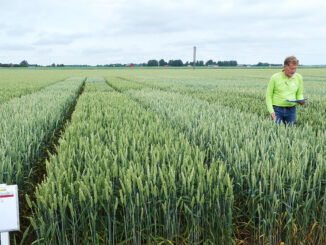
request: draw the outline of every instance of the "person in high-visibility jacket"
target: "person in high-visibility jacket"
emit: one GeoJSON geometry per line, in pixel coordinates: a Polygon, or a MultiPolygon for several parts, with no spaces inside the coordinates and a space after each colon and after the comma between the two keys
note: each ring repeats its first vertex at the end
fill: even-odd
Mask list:
{"type": "MultiPolygon", "coordinates": [[[[301,75],[296,72],[299,62],[295,56],[289,56],[284,61],[284,69],[280,72],[277,73],[272,76],[269,82],[266,95],[266,100],[267,108],[269,112],[272,119],[280,124],[282,122],[287,125],[288,124],[294,125],[296,114],[296,102],[289,102],[286,100],[303,100],[303,79],[301,75]]],[[[302,101],[298,103],[302,105],[307,101],[302,101]]]]}

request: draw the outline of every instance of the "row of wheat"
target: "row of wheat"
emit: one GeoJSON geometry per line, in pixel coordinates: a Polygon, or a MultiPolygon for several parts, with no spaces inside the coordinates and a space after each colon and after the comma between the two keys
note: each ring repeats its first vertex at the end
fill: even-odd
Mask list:
{"type": "Polygon", "coordinates": [[[25,180],[28,179],[37,163],[44,153],[46,146],[52,139],[57,129],[61,127],[66,115],[75,101],[78,94],[83,84],[83,78],[74,78],[49,86],[37,92],[19,98],[15,98],[5,103],[0,106],[0,183],[13,184],[18,184],[21,190],[24,189],[25,180]]]}
{"type": "Polygon", "coordinates": [[[206,163],[206,151],[189,142],[187,138],[169,122],[164,120],[154,112],[146,110],[140,105],[121,93],[110,91],[100,83],[92,81],[86,84],[85,91],[80,97],[71,121],[57,149],[58,155],[52,156],[47,165],[47,178],[36,190],[36,202],[30,203],[34,213],[31,219],[39,243],[46,241],[47,244],[116,244],[124,242],[128,244],[158,243],[193,244],[207,242],[214,244],[232,244],[233,183],[230,178],[225,164],[221,161],[212,161],[206,163]]]}
{"type": "Polygon", "coordinates": [[[285,241],[290,244],[302,241],[318,244],[325,240],[326,223],[325,222],[326,168],[325,164],[326,154],[325,148],[326,142],[325,132],[319,132],[318,138],[313,128],[307,125],[302,127],[279,127],[271,121],[264,119],[253,113],[248,113],[218,104],[211,103],[178,93],[165,92],[149,89],[129,91],[128,94],[147,108],[153,110],[171,123],[188,137],[190,142],[207,151],[208,158],[207,162],[221,160],[226,164],[228,173],[233,181],[234,198],[233,223],[238,237],[250,237],[256,241],[273,244],[281,241],[285,241]]]}

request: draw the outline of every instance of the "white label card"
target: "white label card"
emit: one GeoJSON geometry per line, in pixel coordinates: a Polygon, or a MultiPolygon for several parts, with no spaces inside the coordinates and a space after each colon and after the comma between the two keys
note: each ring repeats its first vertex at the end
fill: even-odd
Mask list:
{"type": "Polygon", "coordinates": [[[18,193],[18,189],[17,185],[0,185],[0,232],[6,232],[18,230],[20,229],[19,218],[19,212],[18,193]]]}

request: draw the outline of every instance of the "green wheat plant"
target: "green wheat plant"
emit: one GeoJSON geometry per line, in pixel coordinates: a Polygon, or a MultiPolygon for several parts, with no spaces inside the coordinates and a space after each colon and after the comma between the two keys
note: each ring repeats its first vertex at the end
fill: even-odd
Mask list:
{"type": "Polygon", "coordinates": [[[28,176],[32,174],[35,165],[41,157],[44,152],[44,148],[51,140],[54,136],[55,131],[61,126],[68,112],[71,108],[83,84],[83,78],[72,78],[63,82],[52,85],[32,94],[24,96],[20,98],[15,98],[7,102],[0,105],[0,133],[1,137],[0,142],[0,183],[13,184],[22,185],[28,176]]]}
{"type": "Polygon", "coordinates": [[[214,104],[175,93],[146,89],[139,91],[129,90],[128,94],[147,108],[154,111],[170,122],[188,137],[189,141],[206,151],[208,156],[207,163],[220,160],[224,162],[234,185],[235,200],[233,213],[234,225],[238,229],[239,237],[248,232],[254,240],[271,243],[282,240],[292,244],[301,241],[312,241],[320,244],[325,238],[325,225],[323,217],[325,213],[324,201],[326,184],[325,182],[326,170],[324,162],[326,158],[325,146],[326,142],[325,133],[320,132],[320,137],[316,138],[313,128],[307,125],[301,128],[279,126],[268,120],[260,119],[257,115],[244,112],[218,104],[214,104]]]}
{"type": "Polygon", "coordinates": [[[189,143],[182,133],[174,129],[170,123],[163,120],[153,112],[145,109],[125,95],[115,92],[107,92],[105,88],[94,91],[94,83],[86,83],[85,91],[80,97],[71,122],[57,148],[58,155],[51,157],[47,165],[47,178],[36,190],[36,201],[30,204],[34,214],[31,220],[39,241],[45,240],[50,244],[64,244],[97,243],[115,244],[123,242],[137,244],[162,242],[194,244],[206,243],[221,244],[232,244],[232,228],[233,180],[229,177],[225,163],[221,161],[212,161],[208,167],[205,162],[206,152],[189,143]]]}

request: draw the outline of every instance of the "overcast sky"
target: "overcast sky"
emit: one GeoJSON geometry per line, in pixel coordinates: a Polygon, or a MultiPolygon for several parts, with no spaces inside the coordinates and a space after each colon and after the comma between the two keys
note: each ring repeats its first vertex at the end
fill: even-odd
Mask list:
{"type": "Polygon", "coordinates": [[[255,64],[259,62],[282,63],[286,56],[296,55],[301,64],[309,65],[316,64],[326,64],[326,0],[320,0],[220,0],[166,0],[162,1],[146,0],[28,0],[0,0],[0,63],[18,63],[25,59],[31,64],[47,65],[52,63],[81,64],[141,63],[153,59],[181,59],[185,62],[193,59],[193,47],[197,46],[197,60],[236,60],[241,64],[255,64]]]}

